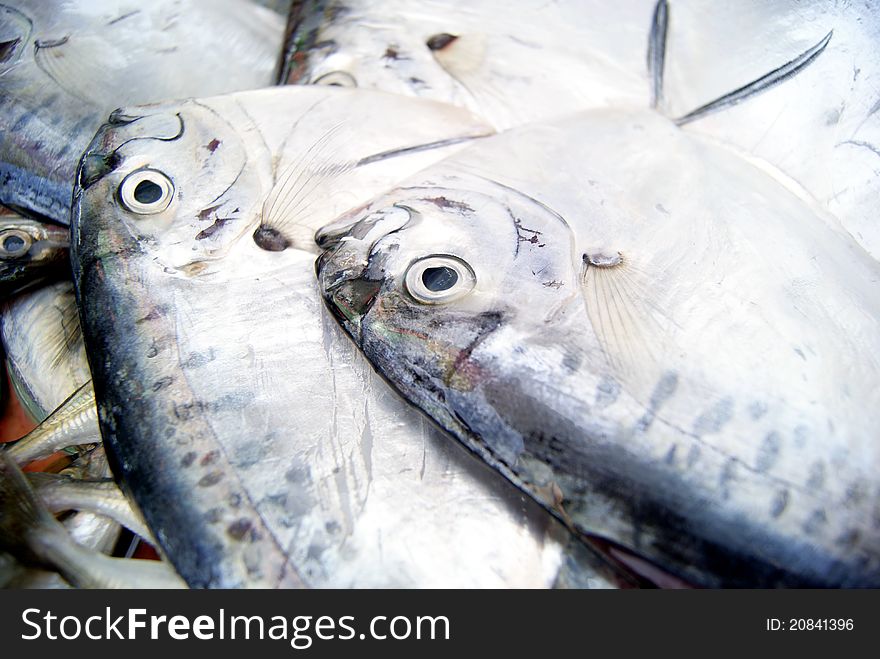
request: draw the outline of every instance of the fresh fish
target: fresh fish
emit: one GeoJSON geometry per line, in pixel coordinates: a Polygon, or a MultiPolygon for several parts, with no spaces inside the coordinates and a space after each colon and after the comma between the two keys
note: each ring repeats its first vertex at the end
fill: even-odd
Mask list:
{"type": "Polygon", "coordinates": [[[44,280],[69,275],[68,249],[69,245],[68,228],[12,215],[0,214],[0,299],[4,299],[44,280]]]}
{"type": "MultiPolygon", "coordinates": [[[[116,473],[138,504],[168,557],[191,586],[474,586],[546,587],[572,568],[562,560],[569,533],[509,485],[447,441],[382,383],[326,315],[315,285],[313,223],[325,222],[490,131],[486,125],[452,106],[360,90],[290,87],[118,112],[98,134],[82,160],[73,216],[73,259],[104,438],[116,473]],[[131,202],[143,180],[164,191],[151,204],[131,202]]],[[[579,565],[598,583],[609,585],[601,563],[590,553],[579,565]]]]}
{"type": "Polygon", "coordinates": [[[450,102],[468,108],[500,129],[579,110],[647,104],[649,87],[644,80],[645,35],[654,20],[663,25],[662,39],[649,54],[664,84],[663,95],[650,100],[668,116],[685,120],[687,130],[713,136],[755,158],[767,162],[791,178],[785,184],[816,198],[874,258],[880,257],[880,224],[876,220],[876,201],[880,196],[880,111],[880,5],[876,2],[828,2],[824,0],[750,0],[720,4],[713,0],[633,1],[620,3],[572,1],[481,2],[392,0],[328,1],[300,6],[291,16],[287,59],[288,81],[367,87],[450,102]],[[766,92],[748,103],[738,103],[735,93],[723,105],[711,102],[774,72],[764,83],[786,79],[798,53],[813,59],[808,69],[786,85],[765,84],[766,92]]]}
{"type": "Polygon", "coordinates": [[[10,378],[24,408],[35,421],[40,422],[90,379],[74,295],[71,281],[61,281],[18,296],[5,304],[0,315],[0,333],[5,351],[10,378]]]}
{"type": "Polygon", "coordinates": [[[21,561],[39,566],[48,566],[58,570],[67,581],[76,587],[91,588],[186,588],[184,584],[166,562],[112,558],[77,544],[64,527],[50,513],[34,492],[27,479],[17,466],[4,452],[0,452],[0,507],[3,511],[0,521],[0,548],[15,555],[21,561]]]}
{"type": "Polygon", "coordinates": [[[652,0],[610,3],[599,0],[565,0],[549,3],[543,0],[467,2],[462,0],[331,0],[296,5],[289,21],[285,81],[369,88],[456,104],[469,109],[499,129],[592,107],[641,100],[645,92],[643,73],[645,30],[651,19],[652,0]]]}
{"type": "Polygon", "coordinates": [[[556,122],[532,125],[480,141],[340,219],[317,236],[327,250],[318,263],[320,287],[328,305],[372,364],[406,399],[561,519],[621,545],[685,581],[706,586],[880,586],[880,441],[880,266],[812,199],[792,189],[769,166],[741,158],[725,144],[683,130],[656,111],[633,108],[593,110],[556,122]]]}
{"type": "Polygon", "coordinates": [[[46,2],[42,0],[8,0],[0,6],[0,148],[0,202],[24,214],[67,224],[75,169],[82,152],[109,112],[122,105],[201,95],[208,95],[271,85],[283,36],[283,19],[276,13],[242,0],[219,0],[212,2],[165,0],[145,3],[128,0],[91,0],[87,2],[46,2]]]}

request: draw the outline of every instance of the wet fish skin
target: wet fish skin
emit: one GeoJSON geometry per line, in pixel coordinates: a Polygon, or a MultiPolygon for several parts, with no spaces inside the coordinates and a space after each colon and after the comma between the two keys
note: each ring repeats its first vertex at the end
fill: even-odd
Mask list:
{"type": "Polygon", "coordinates": [[[283,19],[275,13],[242,0],[222,0],[210,3],[164,0],[146,5],[128,0],[102,0],[98,2],[49,3],[36,0],[10,0],[1,7],[0,42],[5,43],[0,68],[0,124],[5,138],[0,145],[0,202],[25,215],[67,224],[74,172],[81,155],[95,131],[113,109],[122,105],[253,88],[271,84],[282,37],[283,19]]]}
{"type": "Polygon", "coordinates": [[[0,215],[0,299],[4,299],[40,282],[49,279],[69,275],[68,249],[69,245],[69,232],[67,228],[24,218],[0,215]]]}
{"type": "Polygon", "coordinates": [[[104,355],[92,363],[102,428],[117,473],[139,504],[165,552],[192,586],[274,586],[294,572],[308,586],[548,586],[556,579],[567,532],[502,480],[438,435],[383,385],[326,316],[314,286],[313,222],[324,223],[462,145],[453,141],[485,135],[488,127],[465,112],[446,106],[363,91],[304,87],[270,90],[124,112],[131,120],[109,124],[96,137],[83,164],[113,161],[115,168],[84,178],[76,196],[73,249],[86,338],[92,355],[104,355]],[[165,213],[142,219],[114,203],[117,188],[145,161],[164,174],[180,194],[165,213]],[[262,249],[263,229],[277,232],[279,240],[262,249]],[[304,189],[321,193],[289,198],[277,191],[304,189]],[[216,152],[189,148],[218,141],[216,152]],[[308,206],[308,215],[277,211],[308,206]],[[151,135],[179,135],[174,141],[149,139],[151,135]],[[438,144],[438,154],[412,146],[438,144]],[[107,322],[106,308],[117,309],[112,323],[107,322]],[[336,127],[347,116],[350,129],[336,127]]]}
{"type": "Polygon", "coordinates": [[[880,452],[874,434],[880,367],[875,357],[880,339],[877,264],[813,203],[715,142],[689,136],[657,114],[642,110],[588,112],[567,121],[514,130],[475,144],[337,222],[331,233],[317,236],[327,250],[317,262],[324,300],[377,370],[439,425],[551,510],[581,529],[613,540],[687,581],[708,586],[876,586],[880,581],[880,534],[876,522],[880,452]],[[407,278],[410,268],[432,254],[457,271],[458,297],[427,303],[415,298],[407,278]],[[410,217],[390,231],[367,231],[370,218],[390,207],[407,209],[410,217]]]}

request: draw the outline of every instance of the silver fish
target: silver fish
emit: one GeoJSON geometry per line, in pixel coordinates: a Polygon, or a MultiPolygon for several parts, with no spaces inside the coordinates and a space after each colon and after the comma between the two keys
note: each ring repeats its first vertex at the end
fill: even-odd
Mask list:
{"type": "MultiPolygon", "coordinates": [[[[325,222],[490,130],[464,111],[446,105],[361,90],[291,87],[141,109],[125,109],[97,135],[83,160],[75,204],[73,252],[85,334],[92,365],[105,445],[114,454],[121,480],[134,497],[169,558],[192,586],[549,586],[563,573],[578,574],[562,561],[569,533],[490,471],[444,439],[382,383],[325,314],[314,280],[313,222],[325,222]],[[166,190],[153,207],[132,203],[130,191],[146,179],[166,190]]],[[[598,561],[590,554],[578,568],[606,586],[598,561]]]]}
{"type": "Polygon", "coordinates": [[[828,2],[824,0],[749,0],[723,4],[710,0],[603,2],[482,2],[389,0],[328,1],[293,14],[289,29],[296,29],[288,54],[289,79],[300,82],[374,88],[459,104],[501,129],[591,108],[643,106],[650,102],[691,131],[713,136],[790,177],[786,184],[818,200],[874,258],[880,257],[880,224],[876,220],[876,200],[880,195],[880,177],[876,176],[880,154],[880,5],[876,2],[828,2]],[[644,83],[645,32],[653,22],[659,38],[648,56],[664,89],[644,83]],[[808,69],[787,85],[774,84],[791,76],[798,55],[812,60],[808,69]],[[764,93],[744,104],[738,91],[748,86],[753,97],[757,80],[764,93]]]}
{"type": "Polygon", "coordinates": [[[318,262],[320,285],[328,305],[373,365],[403,396],[518,486],[581,531],[606,537],[689,582],[710,586],[879,586],[880,582],[880,442],[880,267],[815,201],[785,184],[786,176],[738,156],[726,144],[687,132],[654,110],[597,110],[488,138],[420,173],[318,234],[327,251],[318,262]]]}
{"type": "Polygon", "coordinates": [[[0,315],[0,331],[6,356],[9,375],[20,401],[27,412],[37,422],[42,421],[74,392],[90,380],[90,374],[83,344],[76,305],[71,281],[61,281],[16,297],[5,304],[0,315]]]}
{"type": "Polygon", "coordinates": [[[69,245],[69,230],[65,227],[11,215],[0,214],[0,299],[4,299],[40,282],[68,275],[69,267],[67,252],[69,245]]]}
{"type": "Polygon", "coordinates": [[[67,224],[75,168],[82,152],[109,112],[121,105],[227,92],[270,85],[275,72],[277,55],[282,43],[283,19],[275,13],[242,0],[220,0],[209,3],[174,0],[161,0],[146,4],[130,0],[106,0],[83,2],[47,2],[40,0],[8,0],[0,6],[0,130],[0,202],[25,214],[67,224]]]}
{"type": "Polygon", "coordinates": [[[56,568],[73,586],[88,588],[125,588],[140,587],[163,588],[186,588],[184,584],[166,562],[112,558],[79,545],[45,507],[31,487],[27,479],[14,462],[4,452],[0,452],[0,506],[4,510],[0,520],[0,548],[12,553],[24,562],[56,568]]]}

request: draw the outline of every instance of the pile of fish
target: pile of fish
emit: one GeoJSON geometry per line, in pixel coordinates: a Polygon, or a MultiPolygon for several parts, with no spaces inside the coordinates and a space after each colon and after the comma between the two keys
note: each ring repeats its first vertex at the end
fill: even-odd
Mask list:
{"type": "Polygon", "coordinates": [[[246,0],[71,1],[8,0],[0,6],[0,153],[0,329],[12,396],[37,427],[0,451],[0,582],[7,587],[880,587],[880,138],[880,7],[873,2],[657,0],[599,1],[332,0],[256,3],[246,0]],[[154,546],[160,561],[128,557],[141,541],[154,546]]]}

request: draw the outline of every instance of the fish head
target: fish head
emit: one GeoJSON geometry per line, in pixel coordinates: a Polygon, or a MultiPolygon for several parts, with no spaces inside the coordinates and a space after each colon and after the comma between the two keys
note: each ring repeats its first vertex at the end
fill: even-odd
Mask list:
{"type": "Polygon", "coordinates": [[[69,244],[69,233],[66,227],[15,216],[0,216],[0,292],[3,296],[20,291],[36,282],[53,271],[60,276],[67,262],[67,252],[69,244]]]}
{"type": "Polygon", "coordinates": [[[20,60],[29,42],[32,32],[32,24],[29,18],[17,9],[6,5],[0,5],[0,75],[4,74],[20,60]]]}
{"type": "Polygon", "coordinates": [[[184,103],[117,110],[97,134],[81,160],[74,196],[80,226],[88,226],[90,231],[104,233],[109,241],[117,240],[128,243],[170,274],[198,276],[206,270],[208,264],[223,256],[234,242],[241,237],[255,216],[265,177],[271,175],[267,156],[260,160],[261,149],[249,152],[245,137],[225,118],[195,101],[184,103]]]}
{"type": "Polygon", "coordinates": [[[319,282],[327,305],[371,361],[399,389],[445,425],[455,428],[467,398],[478,396],[481,385],[494,369],[481,367],[478,351],[485,357],[497,348],[525,349],[509,345],[512,327],[521,338],[538,337],[564,315],[579,271],[572,257],[571,231],[565,221],[545,205],[510,188],[475,175],[457,173],[434,177],[433,184],[399,188],[318,233],[317,240],[327,250],[318,261],[319,282]]]}

